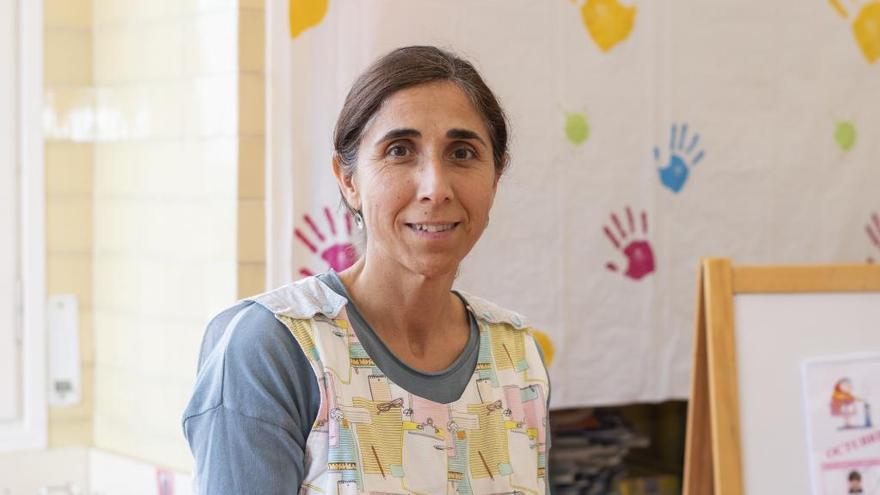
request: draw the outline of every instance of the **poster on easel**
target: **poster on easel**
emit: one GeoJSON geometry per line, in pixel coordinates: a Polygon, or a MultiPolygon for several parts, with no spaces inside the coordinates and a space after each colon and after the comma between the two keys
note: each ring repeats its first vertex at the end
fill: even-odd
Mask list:
{"type": "Polygon", "coordinates": [[[876,325],[880,318],[880,266],[873,264],[786,265],[733,265],[728,259],[703,259],[698,273],[692,387],[689,405],[683,487],[683,495],[846,494],[880,494],[880,416],[880,334],[876,325]]]}
{"type": "Polygon", "coordinates": [[[816,358],[804,361],[802,372],[805,415],[810,455],[810,468],[814,495],[862,494],[867,495],[880,494],[880,427],[877,416],[877,409],[872,410],[872,404],[880,408],[880,354],[862,354],[862,355],[816,358]]]}

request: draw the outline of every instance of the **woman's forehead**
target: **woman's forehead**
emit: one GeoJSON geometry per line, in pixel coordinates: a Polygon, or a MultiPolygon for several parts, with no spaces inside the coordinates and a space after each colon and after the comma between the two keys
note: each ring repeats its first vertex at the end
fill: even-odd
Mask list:
{"type": "Polygon", "coordinates": [[[414,129],[422,134],[439,132],[445,135],[451,129],[468,129],[486,138],[488,133],[483,119],[465,92],[452,82],[444,81],[415,86],[398,91],[386,98],[367,126],[365,136],[377,137],[394,129],[414,129]]]}

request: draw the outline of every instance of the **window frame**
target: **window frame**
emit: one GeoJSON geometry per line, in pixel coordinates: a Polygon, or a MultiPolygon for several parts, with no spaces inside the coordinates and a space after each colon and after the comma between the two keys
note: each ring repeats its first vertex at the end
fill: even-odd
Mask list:
{"type": "Polygon", "coordinates": [[[47,444],[47,415],[45,299],[45,196],[42,121],[43,89],[43,3],[26,0],[1,0],[5,11],[14,13],[13,29],[0,35],[6,37],[1,43],[11,43],[14,48],[14,63],[11,71],[1,75],[11,84],[16,105],[7,110],[14,113],[12,134],[0,136],[0,141],[11,150],[14,157],[12,164],[0,159],[0,166],[11,166],[18,186],[18,227],[12,235],[19,235],[17,260],[13,264],[13,273],[18,273],[13,282],[13,294],[17,295],[13,310],[19,324],[15,329],[20,350],[19,363],[19,406],[14,420],[0,422],[0,452],[44,448],[47,444]]]}

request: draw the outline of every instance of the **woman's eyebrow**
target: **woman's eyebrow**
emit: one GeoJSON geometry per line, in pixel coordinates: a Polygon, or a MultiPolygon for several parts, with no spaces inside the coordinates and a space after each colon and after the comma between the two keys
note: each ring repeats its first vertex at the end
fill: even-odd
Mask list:
{"type": "Polygon", "coordinates": [[[374,143],[377,145],[386,141],[397,139],[405,137],[421,137],[421,134],[418,130],[410,128],[402,128],[400,129],[394,129],[390,131],[383,136],[374,143]]]}
{"type": "Polygon", "coordinates": [[[447,131],[447,137],[451,139],[473,139],[479,141],[484,147],[486,144],[482,138],[475,132],[467,129],[454,128],[447,131]]]}

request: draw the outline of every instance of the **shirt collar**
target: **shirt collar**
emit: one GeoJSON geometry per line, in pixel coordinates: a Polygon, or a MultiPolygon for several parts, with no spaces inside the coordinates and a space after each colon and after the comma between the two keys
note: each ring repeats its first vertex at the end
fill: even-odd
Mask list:
{"type": "Polygon", "coordinates": [[[522,329],[526,327],[526,322],[523,316],[515,312],[506,309],[486,300],[462,291],[457,291],[467,302],[468,308],[477,319],[487,323],[498,324],[508,324],[517,329],[522,329]]]}
{"type": "Polygon", "coordinates": [[[248,299],[262,305],[274,313],[297,319],[309,319],[320,313],[329,318],[336,318],[341,311],[348,302],[346,298],[338,294],[316,277],[311,276],[248,299]]]}
{"type": "MultiPolygon", "coordinates": [[[[347,303],[347,299],[337,293],[314,276],[308,277],[265,293],[246,299],[259,303],[274,313],[297,319],[309,319],[319,313],[329,318],[336,318],[347,303]]],[[[477,320],[492,324],[508,324],[517,329],[523,329],[526,325],[525,319],[519,314],[503,308],[483,299],[463,291],[456,291],[466,302],[467,307],[477,320]]]]}

